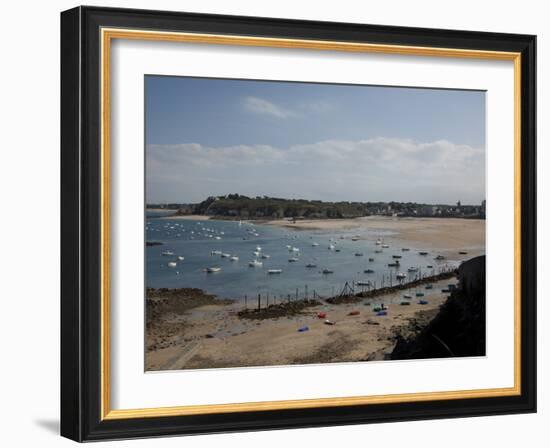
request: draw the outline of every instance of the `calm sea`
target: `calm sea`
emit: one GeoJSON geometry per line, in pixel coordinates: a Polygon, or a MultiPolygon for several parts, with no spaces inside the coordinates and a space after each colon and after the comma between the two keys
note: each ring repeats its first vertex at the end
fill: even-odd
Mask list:
{"type": "Polygon", "coordinates": [[[244,300],[245,295],[251,300],[259,295],[281,298],[307,295],[311,297],[314,291],[325,298],[339,293],[348,282],[357,291],[368,288],[356,283],[369,280],[378,287],[397,283],[396,275],[399,271],[408,275],[407,280],[413,280],[416,276],[437,273],[443,268],[458,264],[450,260],[434,261],[435,252],[423,257],[417,248],[408,247],[409,251],[402,251],[402,246],[385,248],[375,244],[377,239],[391,238],[391,233],[361,229],[334,231],[305,231],[234,221],[168,219],[150,214],[146,221],[147,241],[163,242],[160,246],[146,247],[146,283],[148,287],[167,288],[195,287],[220,297],[244,300]],[[212,255],[212,250],[239,257],[239,261],[232,261],[219,255],[212,255]],[[400,255],[400,267],[394,268],[386,266],[394,261],[393,255],[400,255]],[[264,264],[260,267],[249,267],[249,261],[258,260],[264,264]],[[214,273],[204,272],[207,267],[220,267],[221,271],[214,273]],[[282,269],[281,274],[269,274],[268,269],[282,269]],[[417,272],[408,272],[409,267],[419,268],[417,272]],[[359,234],[362,238],[356,242],[351,239],[359,234]],[[172,251],[175,255],[162,255],[167,251],[172,251]],[[307,268],[306,264],[316,264],[315,268],[307,268]],[[324,269],[331,269],[334,273],[323,273],[324,269]],[[374,273],[363,273],[370,268],[374,273]],[[293,262],[288,261],[293,258],[298,258],[293,262]],[[179,261],[178,256],[185,258],[179,261]]]}

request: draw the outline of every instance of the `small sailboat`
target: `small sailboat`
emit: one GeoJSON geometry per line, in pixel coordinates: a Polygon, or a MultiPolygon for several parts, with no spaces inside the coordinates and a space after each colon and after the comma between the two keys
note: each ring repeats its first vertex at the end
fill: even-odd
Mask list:
{"type": "Polygon", "coordinates": [[[325,268],[325,269],[322,270],[322,273],[325,274],[330,274],[334,273],[334,271],[330,269],[325,268]]]}
{"type": "Polygon", "coordinates": [[[318,244],[320,243],[314,242],[310,245],[313,247],[316,247],[320,245],[318,244]]]}
{"type": "Polygon", "coordinates": [[[394,261],[396,262],[388,263],[388,267],[399,267],[400,265],[400,264],[399,260],[394,261]]]}
{"type": "Polygon", "coordinates": [[[400,255],[392,255],[392,258],[395,259],[400,259],[403,257],[400,255]]]}
{"type": "Polygon", "coordinates": [[[254,267],[254,268],[258,267],[262,267],[263,265],[262,261],[254,260],[249,262],[249,267],[254,267]]]}
{"type": "Polygon", "coordinates": [[[331,243],[328,247],[328,250],[334,250],[335,248],[336,247],[332,244],[331,243]]]}
{"type": "Polygon", "coordinates": [[[363,271],[365,272],[363,273],[371,274],[375,272],[375,271],[371,269],[367,269],[363,271]]]}
{"type": "Polygon", "coordinates": [[[431,289],[429,290],[433,289],[433,285],[431,284],[427,284],[425,287],[425,289],[431,289]]]}
{"type": "Polygon", "coordinates": [[[400,249],[404,252],[411,250],[408,248],[403,247],[405,248],[400,249]]]}
{"type": "Polygon", "coordinates": [[[230,261],[238,261],[239,259],[239,257],[237,256],[231,256],[230,259],[230,261]]]}
{"type": "Polygon", "coordinates": [[[208,267],[207,269],[206,267],[206,272],[209,273],[216,273],[221,271],[221,268],[219,267],[208,267]]]}
{"type": "Polygon", "coordinates": [[[382,244],[382,248],[389,248],[389,245],[387,244],[382,244]]]}
{"type": "Polygon", "coordinates": [[[355,255],[357,257],[362,257],[364,254],[360,252],[356,252],[355,255]]]}
{"type": "Polygon", "coordinates": [[[378,249],[374,251],[376,252],[374,253],[380,253],[384,252],[380,249],[378,249]]]}
{"type": "Polygon", "coordinates": [[[161,253],[162,256],[173,256],[174,254],[174,252],[170,250],[166,250],[161,253]]]}
{"type": "Polygon", "coordinates": [[[230,258],[231,256],[230,254],[226,253],[221,253],[221,257],[224,258],[230,258]]]}
{"type": "Polygon", "coordinates": [[[219,250],[212,250],[211,253],[211,255],[220,255],[223,253],[219,250]]]}
{"type": "Polygon", "coordinates": [[[168,268],[169,267],[173,268],[177,266],[177,263],[175,262],[168,262],[167,266],[168,264],[168,268]]]}
{"type": "Polygon", "coordinates": [[[260,252],[258,251],[254,251],[253,254],[254,255],[257,257],[260,256],[260,252]]]}
{"type": "Polygon", "coordinates": [[[446,258],[442,255],[438,255],[433,259],[438,260],[443,260],[446,258]]]}
{"type": "Polygon", "coordinates": [[[262,254],[261,257],[262,259],[266,259],[270,258],[270,255],[266,254],[262,254]]]}
{"type": "Polygon", "coordinates": [[[416,267],[409,267],[408,270],[408,272],[417,272],[418,270],[418,268],[416,267]]]}
{"type": "Polygon", "coordinates": [[[299,260],[299,258],[293,257],[292,257],[288,259],[288,262],[298,262],[299,260]]]}
{"type": "Polygon", "coordinates": [[[374,258],[369,258],[368,261],[370,262],[374,262],[374,258]]]}
{"type": "Polygon", "coordinates": [[[377,245],[381,245],[382,243],[383,242],[379,239],[378,238],[375,244],[377,245]]]}
{"type": "Polygon", "coordinates": [[[268,274],[280,274],[282,273],[282,269],[269,269],[268,272],[268,274]]]}
{"type": "Polygon", "coordinates": [[[404,279],[408,276],[404,273],[399,272],[399,273],[396,274],[396,278],[399,279],[404,279]]]}
{"type": "Polygon", "coordinates": [[[353,241],[357,241],[361,238],[359,236],[355,236],[350,239],[353,241]]]}
{"type": "Polygon", "coordinates": [[[419,255],[425,256],[428,255],[428,252],[426,251],[421,251],[420,250],[419,255]]]}
{"type": "Polygon", "coordinates": [[[179,256],[176,258],[180,261],[183,261],[184,259],[184,257],[183,256],[179,256]]]}
{"type": "Polygon", "coordinates": [[[262,250],[261,246],[256,246],[256,251],[258,251],[258,252],[262,250]]]}
{"type": "Polygon", "coordinates": [[[308,268],[316,268],[317,266],[317,265],[313,263],[309,263],[305,266],[308,268]]]}
{"type": "Polygon", "coordinates": [[[370,286],[371,284],[370,280],[361,280],[356,282],[356,284],[359,286],[370,286]]]}

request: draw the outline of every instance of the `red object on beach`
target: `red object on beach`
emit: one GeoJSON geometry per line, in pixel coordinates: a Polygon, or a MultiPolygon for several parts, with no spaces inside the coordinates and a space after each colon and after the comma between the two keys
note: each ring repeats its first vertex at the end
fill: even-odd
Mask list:
{"type": "Polygon", "coordinates": [[[318,318],[321,319],[326,318],[327,314],[324,312],[319,312],[317,315],[318,318]]]}
{"type": "Polygon", "coordinates": [[[351,311],[348,315],[351,316],[355,316],[360,314],[360,311],[356,310],[351,311]]]}

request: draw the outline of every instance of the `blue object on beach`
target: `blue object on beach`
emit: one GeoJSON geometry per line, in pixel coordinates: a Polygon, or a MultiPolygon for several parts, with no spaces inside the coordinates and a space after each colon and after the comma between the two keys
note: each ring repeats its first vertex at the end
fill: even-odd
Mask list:
{"type": "Polygon", "coordinates": [[[296,331],[300,332],[304,332],[309,331],[309,327],[307,326],[305,326],[300,328],[296,331]]]}
{"type": "Polygon", "coordinates": [[[424,300],[420,300],[419,299],[418,304],[423,305],[429,304],[428,303],[428,301],[424,300]]]}
{"type": "Polygon", "coordinates": [[[380,311],[375,315],[380,316],[386,316],[387,314],[387,312],[385,311],[380,311]]]}

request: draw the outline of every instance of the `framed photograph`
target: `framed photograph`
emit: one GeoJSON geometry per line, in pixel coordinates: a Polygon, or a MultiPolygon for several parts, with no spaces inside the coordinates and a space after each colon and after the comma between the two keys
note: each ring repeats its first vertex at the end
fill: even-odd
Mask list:
{"type": "Polygon", "coordinates": [[[61,13],[62,322],[61,435],[79,441],[536,412],[536,353],[535,36],[88,7],[80,7],[61,13]]]}

